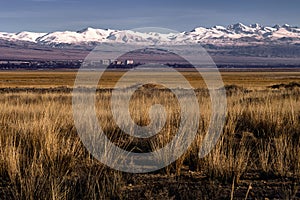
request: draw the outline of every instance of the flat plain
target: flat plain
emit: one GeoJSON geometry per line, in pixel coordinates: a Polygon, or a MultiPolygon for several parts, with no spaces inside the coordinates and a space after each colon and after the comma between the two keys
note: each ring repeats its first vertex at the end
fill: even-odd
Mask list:
{"type": "MultiPolygon", "coordinates": [[[[194,141],[186,153],[169,166],[154,172],[143,174],[124,173],[110,168],[97,161],[86,149],[78,136],[74,123],[72,108],[72,90],[77,71],[0,71],[0,199],[163,199],[300,199],[300,189],[300,71],[270,71],[221,71],[227,95],[227,114],[222,134],[213,150],[205,158],[199,158],[198,153],[210,122],[211,107],[210,98],[202,78],[195,72],[187,71],[181,72],[195,89],[200,108],[199,127],[194,141]]],[[[96,99],[97,115],[107,137],[121,148],[138,153],[154,151],[162,147],[171,140],[180,123],[180,108],[178,102],[170,90],[151,84],[141,87],[135,92],[130,101],[130,110],[133,121],[142,126],[149,124],[149,109],[151,105],[159,103],[165,107],[168,116],[164,127],[158,135],[149,139],[139,139],[130,137],[121,130],[114,121],[110,108],[111,89],[124,72],[112,71],[106,73],[104,78],[100,81],[96,99]]],[[[171,75],[163,77],[175,87],[180,84],[171,75]]],[[[120,123],[129,124],[123,113],[120,109],[117,115],[122,119],[120,123]]],[[[137,76],[147,78],[147,74],[137,72],[137,76]]],[[[184,97],[184,101],[188,102],[190,97],[184,97]]],[[[121,96],[119,102],[123,101],[121,96]]]]}
{"type": "MultiPolygon", "coordinates": [[[[45,88],[62,86],[69,87],[73,87],[77,72],[68,70],[64,71],[30,71],[0,71],[0,87],[30,87],[45,88]]],[[[279,83],[300,82],[300,70],[291,70],[289,71],[277,70],[271,71],[273,70],[266,71],[262,70],[258,71],[243,71],[236,70],[232,71],[221,71],[222,78],[225,85],[235,85],[245,87],[253,87],[257,88],[264,87],[279,83]]],[[[111,88],[113,85],[124,72],[114,71],[108,71],[104,76],[104,77],[100,83],[101,87],[111,88]]],[[[198,72],[184,71],[180,73],[184,75],[194,88],[198,88],[205,87],[204,83],[198,72]]],[[[176,86],[176,79],[175,81],[171,75],[166,77],[170,82],[174,82],[174,86],[176,86]]],[[[136,74],[143,77],[147,78],[147,73],[136,74]]]]}

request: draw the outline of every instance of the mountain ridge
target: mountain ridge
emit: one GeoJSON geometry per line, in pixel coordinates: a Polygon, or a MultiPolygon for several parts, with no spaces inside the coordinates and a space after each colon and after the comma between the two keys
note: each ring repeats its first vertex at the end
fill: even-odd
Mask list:
{"type": "Polygon", "coordinates": [[[221,46],[242,46],[268,44],[300,44],[300,28],[295,26],[291,26],[287,24],[270,26],[264,26],[256,23],[256,24],[245,25],[241,23],[236,23],[226,27],[218,25],[209,28],[201,27],[197,27],[190,31],[171,33],[145,32],[141,32],[133,30],[118,30],[94,28],[89,27],[76,31],[58,31],[46,33],[41,33],[25,31],[14,33],[0,32],[0,39],[12,42],[29,42],[49,46],[81,45],[83,46],[93,44],[104,43],[130,43],[153,44],[161,43],[162,44],[187,44],[191,43],[210,44],[221,46]]]}

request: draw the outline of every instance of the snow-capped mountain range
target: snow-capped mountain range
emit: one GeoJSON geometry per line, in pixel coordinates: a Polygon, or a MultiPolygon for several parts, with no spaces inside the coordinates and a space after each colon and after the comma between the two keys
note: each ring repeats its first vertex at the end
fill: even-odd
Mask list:
{"type": "Polygon", "coordinates": [[[185,43],[190,43],[211,44],[223,46],[230,45],[239,45],[244,46],[253,44],[276,43],[281,43],[300,44],[300,28],[291,26],[286,24],[281,26],[277,25],[271,27],[254,24],[248,26],[240,23],[237,23],[226,27],[220,26],[214,26],[210,28],[199,27],[189,32],[171,33],[145,32],[141,32],[129,30],[120,30],[102,29],[88,28],[78,31],[62,31],[46,33],[24,32],[14,33],[0,32],[0,39],[7,41],[14,42],[20,41],[52,46],[69,45],[91,45],[99,43],[144,43],[148,44],[159,43],[178,44],[185,43]]]}

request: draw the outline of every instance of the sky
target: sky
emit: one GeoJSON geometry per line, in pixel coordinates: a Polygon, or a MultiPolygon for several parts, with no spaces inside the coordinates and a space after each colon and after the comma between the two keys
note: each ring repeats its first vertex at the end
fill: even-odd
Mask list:
{"type": "Polygon", "coordinates": [[[67,30],[76,31],[88,27],[108,29],[130,29],[142,27],[160,27],[172,29],[178,31],[189,31],[199,26],[208,27],[216,25],[221,25],[225,26],[239,22],[243,23],[247,25],[257,23],[267,26],[272,26],[276,24],[289,24],[295,26],[300,26],[300,0],[294,0],[211,0],[207,1],[195,0],[128,0],[0,0],[0,31],[11,32],[27,31],[42,32],[62,31],[67,30]]]}

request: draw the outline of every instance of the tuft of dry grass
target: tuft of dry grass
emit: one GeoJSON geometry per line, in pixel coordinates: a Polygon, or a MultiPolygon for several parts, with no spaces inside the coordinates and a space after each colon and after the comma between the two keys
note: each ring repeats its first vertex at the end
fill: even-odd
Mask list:
{"type": "Polygon", "coordinates": [[[0,193],[1,199],[72,199],[76,198],[85,199],[94,199],[115,197],[119,196],[118,190],[122,184],[120,173],[109,169],[100,163],[93,159],[85,149],[76,133],[73,123],[70,101],[71,99],[70,94],[33,94],[22,93],[18,94],[6,94],[1,96],[1,110],[0,123],[1,127],[0,142],[0,178],[1,182],[0,193]],[[17,98],[12,98],[12,96],[17,96],[17,98]],[[62,101],[62,99],[67,99],[67,101],[62,101]]]}

